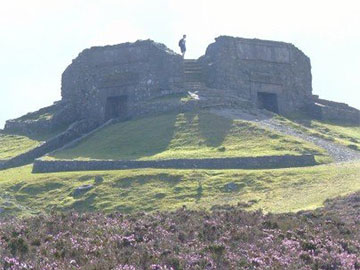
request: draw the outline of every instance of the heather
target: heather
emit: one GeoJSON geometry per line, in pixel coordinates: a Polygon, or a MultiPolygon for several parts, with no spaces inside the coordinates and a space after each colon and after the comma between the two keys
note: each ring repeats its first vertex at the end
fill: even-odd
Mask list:
{"type": "Polygon", "coordinates": [[[248,212],[243,210],[244,205],[213,207],[212,211],[198,210],[191,210],[184,207],[172,212],[156,212],[150,213],[138,212],[130,215],[115,213],[107,215],[99,213],[58,213],[22,219],[15,218],[0,220],[0,253],[2,269],[112,269],[117,270],[156,269],[175,269],[302,269],[306,270],[321,269],[327,270],[344,269],[360,269],[360,193],[326,202],[324,208],[312,211],[280,214],[265,214],[260,211],[248,212]]]}

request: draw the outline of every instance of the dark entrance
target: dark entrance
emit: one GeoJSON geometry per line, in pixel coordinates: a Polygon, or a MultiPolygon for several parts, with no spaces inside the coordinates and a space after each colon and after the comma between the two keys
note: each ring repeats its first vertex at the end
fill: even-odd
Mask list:
{"type": "Polygon", "coordinates": [[[265,109],[271,111],[275,113],[279,113],[277,97],[277,95],[273,93],[259,92],[257,94],[258,100],[258,104],[259,108],[265,109]]]}
{"type": "Polygon", "coordinates": [[[127,96],[123,95],[124,96],[116,96],[108,97],[106,101],[105,114],[105,120],[108,120],[114,118],[126,119],[127,115],[127,109],[128,111],[127,104],[127,96]]]}

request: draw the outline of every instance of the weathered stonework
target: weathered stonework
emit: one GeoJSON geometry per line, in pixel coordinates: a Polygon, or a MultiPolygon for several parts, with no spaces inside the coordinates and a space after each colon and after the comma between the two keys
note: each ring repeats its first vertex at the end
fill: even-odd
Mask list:
{"type": "Polygon", "coordinates": [[[65,128],[79,119],[75,111],[71,105],[67,103],[62,101],[57,101],[53,105],[46,107],[42,108],[35,112],[29,113],[19,118],[11,120],[6,121],[5,127],[5,131],[25,135],[41,134],[44,130],[49,131],[54,131],[65,128]]]}
{"type": "Polygon", "coordinates": [[[310,59],[302,52],[291,44],[281,42],[267,41],[255,39],[247,39],[222,36],[217,38],[215,43],[209,45],[205,55],[199,59],[203,66],[205,81],[208,87],[223,89],[232,89],[236,91],[238,95],[251,101],[261,107],[267,108],[268,104],[261,104],[265,99],[269,98],[269,102],[273,103],[273,111],[285,114],[304,109],[307,104],[311,103],[312,91],[312,83],[310,59]]]}
{"type": "Polygon", "coordinates": [[[317,96],[313,96],[314,103],[308,108],[308,112],[315,118],[321,120],[328,121],[332,121],[351,124],[360,125],[360,111],[356,109],[351,107],[344,103],[335,102],[322,99],[318,98],[317,96]]]}
{"type": "MultiPolygon", "coordinates": [[[[197,61],[202,69],[202,77],[198,70],[191,72],[191,68],[196,68],[196,62],[187,62],[190,71],[184,69],[184,63],[181,57],[164,46],[149,40],[104,47],[96,47],[83,51],[64,72],[62,80],[62,96],[64,101],[73,106],[80,118],[90,118],[102,122],[113,117],[127,118],[136,115],[146,114],[150,110],[144,102],[156,97],[167,95],[186,90],[184,86],[188,79],[192,82],[203,83],[204,87],[218,89],[220,93],[231,90],[239,97],[249,101],[259,107],[283,114],[287,114],[296,111],[303,110],[312,102],[311,69],[309,58],[293,45],[281,42],[237,38],[222,36],[217,38],[215,43],[209,45],[205,55],[197,61]]],[[[159,108],[159,112],[164,112],[164,108],[159,108]]]]}
{"type": "Polygon", "coordinates": [[[118,170],[144,168],[165,168],[188,169],[260,169],[281,168],[294,167],[313,166],[317,164],[313,155],[301,155],[297,156],[291,155],[285,155],[283,156],[271,156],[251,157],[229,158],[192,159],[150,160],[152,161],[118,161],[110,160],[74,161],[58,160],[43,160],[39,159],[35,160],[33,168],[34,173],[60,172],[63,171],[78,171],[101,170],[118,170]]]}
{"type": "Polygon", "coordinates": [[[67,126],[72,123],[84,119],[94,121],[99,125],[110,119],[126,120],[130,118],[179,111],[188,111],[218,106],[243,108],[255,107],[286,115],[296,112],[302,112],[324,120],[339,120],[344,119],[348,122],[359,124],[359,110],[337,103],[312,98],[312,80],[310,59],[292,44],[280,42],[219,36],[207,49],[205,55],[196,60],[183,60],[180,55],[170,50],[164,45],[147,40],[102,47],[95,47],[85,50],[67,67],[62,76],[62,100],[54,105],[14,120],[8,120],[4,130],[28,134],[37,130],[54,129],[60,126],[67,126]],[[195,93],[201,98],[185,102],[180,99],[168,98],[180,93],[188,93],[188,91],[195,93]]]}
{"type": "Polygon", "coordinates": [[[81,118],[90,118],[102,122],[114,117],[120,117],[124,119],[134,114],[135,105],[143,101],[159,96],[179,91],[182,87],[182,58],[161,44],[146,40],[112,46],[100,47],[96,47],[84,50],[72,63],[64,72],[62,78],[62,97],[64,101],[72,105],[77,110],[77,115],[81,118]]]}

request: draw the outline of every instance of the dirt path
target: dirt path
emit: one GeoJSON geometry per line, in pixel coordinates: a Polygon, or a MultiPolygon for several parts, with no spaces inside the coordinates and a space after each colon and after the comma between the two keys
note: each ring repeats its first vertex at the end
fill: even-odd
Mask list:
{"type": "Polygon", "coordinates": [[[259,111],[253,114],[248,113],[240,110],[230,109],[225,109],[221,110],[212,110],[212,112],[218,115],[229,118],[250,121],[254,122],[263,127],[269,129],[288,135],[296,137],[312,143],[326,150],[336,163],[352,161],[356,160],[360,160],[360,152],[353,150],[341,145],[323,139],[318,137],[312,136],[288,126],[280,122],[273,118],[271,114],[259,111]]]}

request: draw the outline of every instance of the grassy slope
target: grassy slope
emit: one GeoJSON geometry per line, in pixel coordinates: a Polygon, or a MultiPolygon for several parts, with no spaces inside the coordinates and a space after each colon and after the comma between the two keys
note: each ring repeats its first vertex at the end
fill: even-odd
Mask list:
{"type": "Polygon", "coordinates": [[[341,143],[347,146],[354,145],[356,145],[359,150],[360,150],[360,126],[347,126],[345,125],[343,126],[331,123],[327,123],[316,121],[312,121],[311,123],[311,127],[317,131],[330,136],[334,138],[341,143]]]}
{"type": "Polygon", "coordinates": [[[56,130],[44,132],[41,134],[35,134],[35,133],[30,136],[17,134],[5,133],[0,132],[0,160],[4,159],[9,159],[26,152],[38,146],[43,142],[55,136],[64,131],[68,127],[62,127],[56,130]]]}
{"type": "Polygon", "coordinates": [[[317,136],[333,142],[338,143],[356,150],[360,150],[360,126],[344,124],[327,122],[315,120],[296,117],[289,119],[279,116],[278,120],[282,121],[283,123],[292,127],[300,130],[308,134],[313,136],[317,136]]]}
{"type": "Polygon", "coordinates": [[[25,152],[39,145],[40,142],[36,140],[31,139],[25,136],[18,135],[4,134],[0,133],[0,160],[3,159],[8,159],[25,152]]]}
{"type": "MultiPolygon", "coordinates": [[[[262,209],[275,212],[297,211],[303,209],[311,209],[321,206],[326,199],[360,190],[360,162],[335,165],[331,164],[316,167],[270,170],[140,170],[59,173],[49,174],[31,174],[31,166],[0,171],[0,208],[5,209],[5,213],[32,214],[51,209],[66,210],[72,209],[81,210],[102,210],[108,212],[115,210],[130,212],[141,210],[149,211],[156,210],[170,210],[186,205],[190,208],[207,208],[219,204],[249,204],[248,209],[262,209]],[[94,184],[94,177],[101,175],[105,181],[81,196],[73,196],[74,188],[87,184],[94,184]],[[223,186],[230,182],[238,184],[240,190],[227,192],[223,186]]],[[[204,112],[199,114],[185,114],[161,116],[122,123],[107,128],[73,149],[58,154],[57,157],[146,159],[157,158],[246,156],[248,155],[284,154],[319,151],[316,147],[298,140],[262,129],[251,123],[243,121],[233,121],[204,112]]],[[[331,126],[327,132],[338,132],[336,140],[345,133],[354,140],[358,135],[358,127],[331,126]]],[[[21,142],[17,148],[13,146],[17,140],[15,136],[0,143],[0,149],[11,148],[13,152],[27,147],[28,138],[21,142]]],[[[321,133],[313,128],[310,132],[321,133]]],[[[301,125],[290,122],[299,127],[301,125]]]]}
{"type": "Polygon", "coordinates": [[[74,209],[82,211],[97,210],[109,212],[115,210],[130,212],[141,210],[147,211],[158,210],[171,210],[186,205],[190,208],[209,208],[214,205],[243,203],[252,204],[248,209],[256,209],[261,208],[267,211],[277,212],[296,211],[304,209],[311,209],[321,206],[326,199],[360,190],[360,162],[334,165],[324,165],[315,167],[269,170],[157,170],[153,169],[116,171],[82,172],[76,172],[45,174],[31,174],[31,166],[0,171],[0,207],[6,209],[7,213],[31,214],[50,209],[65,210],[74,209]],[[94,184],[94,176],[102,176],[105,181],[79,197],[73,196],[74,188],[87,184],[94,184]],[[227,192],[223,186],[230,182],[238,184],[240,190],[227,192]]]}
{"type": "Polygon", "coordinates": [[[323,150],[316,146],[289,136],[285,136],[259,127],[251,122],[232,120],[206,112],[200,113],[193,113],[165,115],[115,124],[96,133],[74,148],[56,153],[53,157],[61,159],[71,159],[75,158],[84,159],[155,159],[188,158],[227,157],[277,155],[311,153],[324,154],[323,150]]]}

